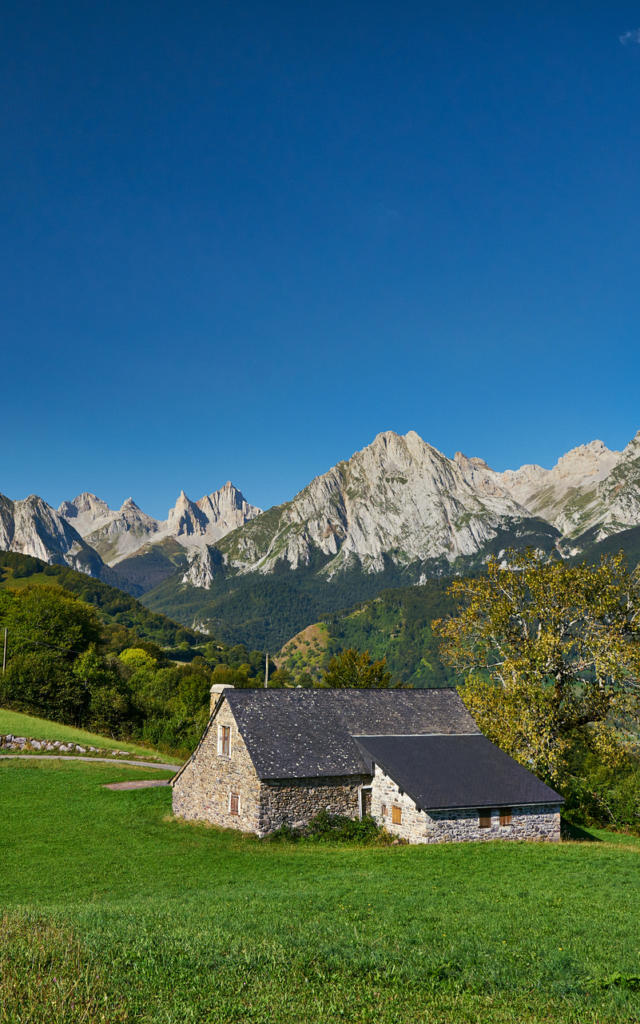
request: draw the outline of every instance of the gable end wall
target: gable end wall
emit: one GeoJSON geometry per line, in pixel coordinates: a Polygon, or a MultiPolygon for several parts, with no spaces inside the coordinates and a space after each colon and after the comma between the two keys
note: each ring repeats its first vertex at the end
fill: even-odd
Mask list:
{"type": "Polygon", "coordinates": [[[173,814],[188,820],[202,820],[225,828],[234,828],[248,832],[258,832],[260,827],[260,796],[261,784],[228,703],[223,700],[215,717],[193,758],[185,767],[173,786],[173,814]],[[231,730],[230,741],[230,758],[218,754],[218,725],[229,726],[231,730]],[[239,797],[239,815],[229,814],[229,793],[236,793],[239,797]]]}

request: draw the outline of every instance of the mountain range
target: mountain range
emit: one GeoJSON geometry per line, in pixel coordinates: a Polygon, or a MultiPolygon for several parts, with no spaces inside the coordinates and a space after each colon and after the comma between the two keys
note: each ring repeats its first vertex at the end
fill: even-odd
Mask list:
{"type": "MultiPolygon", "coordinates": [[[[516,470],[494,471],[481,459],[457,453],[451,460],[412,431],[403,436],[390,431],[379,434],[372,443],[313,480],[290,501],[263,511],[249,503],[231,482],[194,502],[183,491],[163,522],[147,514],[129,497],[118,510],[86,491],[55,510],[35,494],[16,502],[0,495],[0,548],[71,566],[144,597],[145,602],[189,625],[210,626],[231,594],[241,601],[263,581],[305,580],[304,586],[323,593],[324,611],[331,611],[330,587],[337,593],[349,578],[354,600],[364,599],[386,585],[411,584],[479,567],[490,552],[498,555],[507,546],[532,546],[570,558],[590,551],[607,540],[640,527],[640,431],[621,452],[611,450],[597,440],[566,453],[551,470],[528,464],[516,470]]],[[[256,606],[254,620],[264,613],[256,606]]]]}

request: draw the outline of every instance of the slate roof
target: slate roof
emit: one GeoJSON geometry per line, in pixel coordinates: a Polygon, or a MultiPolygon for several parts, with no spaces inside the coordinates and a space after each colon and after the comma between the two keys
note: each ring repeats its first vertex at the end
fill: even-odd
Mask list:
{"type": "Polygon", "coordinates": [[[229,689],[224,692],[258,775],[262,779],[306,778],[347,775],[371,775],[370,764],[353,736],[364,733],[382,735],[479,733],[478,728],[454,689],[385,690],[329,689],[229,689]]]}
{"type": "Polygon", "coordinates": [[[565,802],[562,797],[493,744],[482,734],[470,735],[408,736],[358,736],[357,741],[371,771],[374,762],[424,810],[467,808],[493,808],[565,802]]]}

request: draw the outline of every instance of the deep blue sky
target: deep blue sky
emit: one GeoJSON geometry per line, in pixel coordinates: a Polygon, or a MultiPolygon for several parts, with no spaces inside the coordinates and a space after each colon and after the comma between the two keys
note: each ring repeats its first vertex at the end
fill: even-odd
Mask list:
{"type": "Polygon", "coordinates": [[[382,429],[415,430],[443,451],[482,455],[498,470],[532,461],[550,465],[568,448],[596,437],[621,448],[640,426],[638,334],[640,171],[640,7],[637,3],[470,3],[282,2],[13,2],[1,15],[0,292],[2,359],[0,491],[16,499],[34,491],[54,504],[87,488],[117,505],[130,494],[149,512],[163,517],[182,486],[195,499],[231,478],[252,502],[265,506],[289,498],[315,475],[366,444],[382,429]]]}

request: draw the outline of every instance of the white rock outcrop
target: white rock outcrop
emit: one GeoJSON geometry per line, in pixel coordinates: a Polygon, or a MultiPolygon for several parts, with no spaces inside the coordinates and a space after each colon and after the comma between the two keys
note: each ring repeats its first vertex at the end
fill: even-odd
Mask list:
{"type": "Polygon", "coordinates": [[[315,550],[330,558],[328,573],[357,562],[371,573],[383,569],[386,557],[401,565],[419,560],[444,559],[450,562],[460,555],[474,554],[510,520],[528,516],[526,512],[481,460],[471,460],[459,455],[452,461],[411,431],[405,437],[392,432],[380,433],[373,443],[315,479],[289,503],[269,512],[268,526],[263,516],[227,537],[220,546],[231,566],[240,571],[270,572],[278,561],[286,560],[292,568],[308,564],[315,550]]]}
{"type": "Polygon", "coordinates": [[[517,470],[494,474],[509,493],[533,515],[543,518],[569,537],[576,536],[593,526],[604,513],[598,486],[608,477],[618,464],[622,456],[620,452],[609,450],[601,440],[595,440],[583,446],[576,447],[560,458],[555,466],[549,470],[536,465],[526,465],[517,470]]]}
{"type": "Polygon", "coordinates": [[[118,510],[110,509],[106,502],[85,491],[72,501],[63,502],[58,511],[99,554],[105,563],[112,566],[136,553],[146,545],[156,543],[167,538],[173,538],[185,547],[204,548],[260,513],[260,509],[249,504],[239,490],[229,481],[221,489],[203,497],[197,502],[191,501],[182,490],[175,506],[169,510],[167,521],[157,520],[141,510],[132,498],[128,498],[118,510]]]}
{"type": "Polygon", "coordinates": [[[14,501],[0,495],[0,549],[33,556],[51,564],[65,564],[77,570],[98,575],[103,565],[96,553],[70,524],[42,499],[34,494],[25,499],[14,501]]]}

